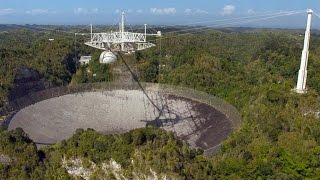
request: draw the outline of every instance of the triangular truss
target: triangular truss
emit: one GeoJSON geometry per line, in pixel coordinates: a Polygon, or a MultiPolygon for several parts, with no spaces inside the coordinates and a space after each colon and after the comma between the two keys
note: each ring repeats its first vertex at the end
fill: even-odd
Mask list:
{"type": "Polygon", "coordinates": [[[119,28],[119,32],[94,33],[92,33],[92,26],[91,29],[91,37],[90,41],[85,43],[87,45],[91,47],[107,51],[116,52],[123,52],[128,53],[136,51],[138,51],[150,48],[155,46],[155,44],[148,42],[147,41],[147,36],[161,36],[161,32],[159,31],[155,34],[147,34],[146,24],[145,27],[145,32],[143,33],[125,32],[124,17],[124,13],[122,13],[122,20],[121,24],[119,28]]]}

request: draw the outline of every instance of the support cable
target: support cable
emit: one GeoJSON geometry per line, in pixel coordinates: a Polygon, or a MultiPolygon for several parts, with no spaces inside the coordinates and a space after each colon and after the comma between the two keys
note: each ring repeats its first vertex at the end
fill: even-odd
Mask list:
{"type": "MultiPolygon", "coordinates": [[[[76,34],[74,37],[74,60],[77,65],[78,58],[77,57],[77,43],[76,34]]],[[[78,67],[77,66],[76,64],[76,71],[78,67]]]]}
{"type": "Polygon", "coordinates": [[[133,72],[132,70],[124,59],[121,54],[121,52],[119,52],[118,55],[124,63],[127,68],[133,77],[134,79],[137,83],[141,89],[142,91],[154,107],[158,110],[160,115],[159,116],[161,115],[163,111],[162,110],[162,109],[157,106],[152,100],[146,92],[144,88],[142,86],[138,78],[133,72]]]}
{"type": "MultiPolygon", "coordinates": [[[[249,16],[243,17],[233,18],[229,20],[240,20],[240,21],[224,23],[223,24],[211,25],[206,25],[208,26],[190,28],[191,31],[192,30],[197,29],[214,27],[227,26],[236,24],[240,24],[248,22],[263,20],[265,20],[280,17],[297,14],[305,12],[305,10],[301,11],[291,11],[279,13],[275,13],[266,15],[249,16]],[[244,20],[241,20],[242,19],[244,20]]],[[[166,33],[169,34],[175,33],[179,32],[188,31],[190,29],[184,29],[182,30],[173,31],[166,33]]],[[[221,20],[214,20],[217,21],[228,21],[223,19],[221,20]]],[[[198,24],[201,22],[197,22],[194,24],[198,24]]],[[[200,23],[204,23],[206,22],[202,22],[200,23]]],[[[214,22],[213,20],[212,22],[214,22]]]]}
{"type": "MultiPolygon", "coordinates": [[[[190,34],[204,32],[209,30],[212,28],[218,28],[229,27],[234,25],[238,25],[246,23],[271,19],[279,17],[287,16],[297,14],[303,13],[301,12],[295,12],[293,13],[289,13],[278,15],[267,17],[252,19],[241,21],[230,23],[221,24],[217,25],[213,25],[204,27],[196,27],[188,29],[185,29],[171,32],[169,33],[173,33],[186,32],[173,36],[167,36],[162,39],[168,39],[175,38],[180,36],[184,36],[190,34]],[[187,32],[189,31],[195,31],[193,32],[187,32]]],[[[156,41],[154,40],[150,40],[149,42],[156,41]]]]}
{"type": "Polygon", "coordinates": [[[320,15],[315,12],[314,13],[320,20],[320,15]]]}
{"type": "MultiPolygon", "coordinates": [[[[305,10],[299,10],[295,11],[291,11],[279,12],[272,13],[260,14],[248,16],[239,17],[231,18],[218,19],[203,21],[198,21],[190,23],[183,23],[175,25],[168,25],[154,26],[157,28],[170,28],[180,26],[187,26],[199,24],[211,23],[216,22],[227,21],[231,21],[245,19],[257,18],[259,17],[261,18],[265,16],[270,16],[281,15],[291,13],[296,13],[305,12],[305,10]]],[[[136,28],[133,30],[139,30],[144,28],[136,28]]],[[[172,32],[167,32],[170,33],[172,32]]]]}
{"type": "MultiPolygon", "coordinates": [[[[8,26],[24,28],[34,29],[46,31],[59,32],[65,34],[77,34],[86,29],[88,29],[86,28],[90,26],[88,25],[87,25],[83,28],[82,28],[79,30],[75,32],[62,30],[56,29],[47,28],[43,27],[39,27],[30,25],[23,25],[22,25],[9,24],[5,26],[8,26]]],[[[64,35],[58,35],[61,36],[66,36],[64,35]]]]}

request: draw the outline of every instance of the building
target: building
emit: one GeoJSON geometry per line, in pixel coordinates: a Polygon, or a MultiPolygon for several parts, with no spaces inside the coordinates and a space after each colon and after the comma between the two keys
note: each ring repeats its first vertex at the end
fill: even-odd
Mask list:
{"type": "Polygon", "coordinates": [[[81,65],[84,65],[89,64],[90,60],[91,62],[92,57],[90,56],[81,56],[80,61],[79,61],[81,65]]]}

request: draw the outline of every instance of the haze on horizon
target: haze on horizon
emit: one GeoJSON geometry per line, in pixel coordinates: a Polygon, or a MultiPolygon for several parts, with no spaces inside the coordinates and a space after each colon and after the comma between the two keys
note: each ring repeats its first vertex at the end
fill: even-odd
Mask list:
{"type": "MultiPolygon", "coordinates": [[[[176,25],[190,24],[198,22],[204,22],[216,20],[216,22],[197,24],[198,25],[216,25],[223,24],[223,19],[234,19],[240,17],[257,16],[267,14],[295,11],[302,11],[311,8],[316,12],[320,12],[317,8],[318,2],[314,0],[300,1],[302,0],[281,0],[281,2],[274,0],[264,1],[240,0],[223,0],[219,1],[201,0],[194,1],[188,0],[163,0],[159,2],[151,2],[146,0],[136,1],[132,1],[126,0],[122,1],[112,0],[102,2],[98,0],[91,0],[90,2],[83,0],[71,0],[67,1],[59,0],[54,1],[46,0],[27,0],[22,2],[21,0],[0,0],[0,24],[40,24],[63,25],[70,25],[97,24],[110,25],[117,24],[122,11],[127,14],[127,24],[148,24],[161,25],[165,24],[176,25]]],[[[233,27],[243,27],[298,28],[304,28],[306,23],[306,13],[300,13],[298,14],[259,21],[254,21],[237,25],[233,27]]],[[[319,29],[320,25],[320,18],[314,15],[313,26],[314,29],[319,29]]]]}

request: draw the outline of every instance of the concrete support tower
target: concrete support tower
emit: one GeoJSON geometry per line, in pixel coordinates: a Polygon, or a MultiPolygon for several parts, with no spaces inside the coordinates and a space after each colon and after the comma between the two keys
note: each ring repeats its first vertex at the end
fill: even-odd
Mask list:
{"type": "Polygon", "coordinates": [[[302,94],[307,92],[306,84],[307,76],[307,68],[309,52],[310,33],[312,17],[313,12],[310,8],[307,12],[308,14],[306,32],[305,31],[304,47],[302,53],[300,69],[299,71],[297,85],[295,91],[302,94]]]}

